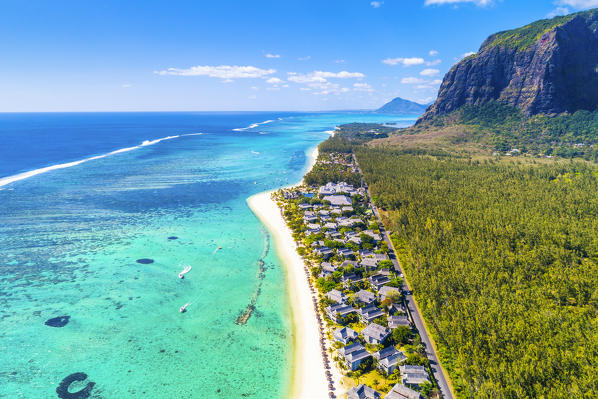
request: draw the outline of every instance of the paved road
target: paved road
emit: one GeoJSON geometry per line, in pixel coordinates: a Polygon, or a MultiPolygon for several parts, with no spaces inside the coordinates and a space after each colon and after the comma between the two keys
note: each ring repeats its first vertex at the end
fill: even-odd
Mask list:
{"type": "MultiPolygon", "coordinates": [[[[438,358],[430,339],[422,317],[416,305],[411,289],[408,285],[405,277],[402,289],[405,294],[405,301],[409,312],[414,324],[418,331],[425,348],[427,357],[429,359],[432,371],[437,382],[443,398],[448,399],[454,399],[448,384],[447,379],[443,370],[440,366],[438,358]]],[[[377,207],[373,204],[371,194],[362,177],[362,185],[367,188],[367,192],[372,209],[380,224],[380,230],[383,235],[384,239],[392,250],[391,257],[396,271],[405,276],[404,270],[398,261],[395,248],[391,241],[388,233],[384,227],[377,207]]],[[[354,155],[352,155],[357,165],[357,161],[354,155]]],[[[358,166],[360,174],[361,171],[358,166]]]]}

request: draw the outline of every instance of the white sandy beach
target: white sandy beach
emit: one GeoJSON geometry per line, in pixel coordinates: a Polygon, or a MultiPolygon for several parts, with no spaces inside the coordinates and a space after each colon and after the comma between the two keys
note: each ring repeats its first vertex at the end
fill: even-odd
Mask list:
{"type": "MultiPolygon", "coordinates": [[[[309,284],[304,269],[305,265],[303,259],[298,255],[294,239],[281,214],[280,209],[271,197],[271,192],[265,192],[250,197],[247,201],[251,209],[267,228],[274,240],[278,256],[285,265],[292,310],[294,347],[291,389],[289,393],[289,399],[313,399],[328,398],[328,383],[325,374],[326,370],[321,353],[319,329],[309,284]]],[[[340,373],[333,367],[332,371],[337,397],[342,397],[342,390],[340,386],[340,373]]],[[[310,170],[315,162],[318,153],[316,148],[311,155],[310,170]]]]}

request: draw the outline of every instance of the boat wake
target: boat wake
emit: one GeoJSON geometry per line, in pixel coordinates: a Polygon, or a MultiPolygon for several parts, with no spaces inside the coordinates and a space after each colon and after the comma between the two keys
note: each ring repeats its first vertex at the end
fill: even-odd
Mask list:
{"type": "Polygon", "coordinates": [[[79,165],[91,161],[108,157],[114,155],[131,151],[153,145],[163,141],[170,140],[182,137],[200,135],[203,133],[192,133],[188,134],[169,136],[152,140],[144,140],[140,145],[118,149],[104,154],[94,156],[80,160],[45,167],[1,178],[0,179],[0,187],[41,174],[56,170],[63,169],[79,165]]]}
{"type": "Polygon", "coordinates": [[[237,132],[253,129],[261,125],[262,125],[274,122],[274,120],[267,120],[263,122],[254,123],[250,125],[248,127],[240,128],[236,128],[232,130],[234,131],[239,131],[237,132]]]}

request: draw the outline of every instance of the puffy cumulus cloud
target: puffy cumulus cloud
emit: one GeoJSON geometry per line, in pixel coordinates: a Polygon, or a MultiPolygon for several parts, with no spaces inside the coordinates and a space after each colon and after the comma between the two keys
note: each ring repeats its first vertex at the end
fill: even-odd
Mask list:
{"type": "Polygon", "coordinates": [[[190,76],[205,76],[222,79],[225,81],[229,81],[233,79],[256,78],[262,78],[276,73],[276,69],[263,69],[252,66],[231,66],[227,65],[215,66],[204,66],[198,65],[186,69],[176,68],[169,68],[165,70],[153,72],[159,75],[190,76]]]}
{"type": "Polygon", "coordinates": [[[423,79],[415,77],[405,77],[407,78],[403,78],[401,81],[402,84],[422,84],[427,82],[423,79]]]}
{"type": "Polygon", "coordinates": [[[558,16],[566,15],[570,13],[570,10],[566,7],[558,7],[554,9],[554,10],[547,14],[547,18],[552,18],[558,16]]]}
{"type": "Polygon", "coordinates": [[[284,81],[279,78],[275,77],[272,77],[266,80],[266,82],[270,84],[277,85],[284,83],[284,81]]]}
{"type": "Polygon", "coordinates": [[[576,9],[583,9],[587,8],[598,7],[598,0],[558,0],[554,3],[561,6],[569,6],[576,9]]]}
{"type": "Polygon", "coordinates": [[[388,58],[381,61],[385,64],[390,65],[396,65],[401,64],[404,66],[408,66],[421,65],[425,63],[425,59],[417,57],[405,58],[400,57],[396,58],[388,58]]]}
{"type": "Polygon", "coordinates": [[[436,97],[430,96],[432,97],[429,97],[417,100],[416,102],[420,103],[421,104],[429,104],[436,100],[436,97]]]}
{"type": "Polygon", "coordinates": [[[372,7],[377,8],[381,7],[384,3],[385,2],[377,1],[371,1],[370,4],[372,7]]]}
{"type": "Polygon", "coordinates": [[[366,83],[355,83],[353,86],[353,90],[357,91],[368,92],[373,92],[374,90],[372,86],[366,83]]]}
{"type": "Polygon", "coordinates": [[[443,62],[439,59],[435,59],[437,60],[428,61],[424,64],[427,66],[434,66],[438,65],[443,62]]]}
{"type": "Polygon", "coordinates": [[[304,74],[289,71],[287,80],[291,82],[306,86],[309,90],[304,91],[311,91],[313,94],[318,95],[339,94],[348,92],[350,89],[345,87],[341,87],[340,84],[331,82],[327,79],[360,79],[366,76],[363,73],[357,72],[339,71],[341,72],[315,71],[310,73],[304,74]]]}
{"type": "Polygon", "coordinates": [[[458,4],[463,3],[471,3],[482,7],[490,5],[494,3],[494,0],[425,0],[425,6],[432,5],[458,4]]]}
{"type": "Polygon", "coordinates": [[[288,80],[292,82],[303,84],[318,82],[319,83],[323,83],[327,82],[327,79],[334,78],[339,78],[343,79],[348,78],[363,78],[365,75],[359,72],[351,72],[345,71],[337,72],[316,71],[306,74],[300,74],[293,72],[288,72],[288,80]]]}
{"type": "Polygon", "coordinates": [[[466,58],[473,55],[478,54],[475,52],[467,52],[463,54],[462,53],[462,58],[466,58]]]}
{"type": "Polygon", "coordinates": [[[435,57],[439,55],[439,52],[435,50],[431,50],[430,49],[429,54],[431,57],[435,57]]]}
{"type": "Polygon", "coordinates": [[[436,76],[440,74],[440,71],[437,69],[427,68],[429,69],[425,69],[420,72],[420,75],[425,76],[436,76]]]}
{"type": "Polygon", "coordinates": [[[280,58],[280,55],[278,54],[274,54],[269,53],[265,54],[265,57],[268,58],[280,58]]]}

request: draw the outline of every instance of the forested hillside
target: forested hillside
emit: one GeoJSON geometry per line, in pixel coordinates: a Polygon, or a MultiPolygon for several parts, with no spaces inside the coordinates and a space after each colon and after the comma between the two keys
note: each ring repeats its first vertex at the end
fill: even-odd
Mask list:
{"type": "Polygon", "coordinates": [[[467,159],[404,154],[391,149],[360,146],[356,151],[357,158],[377,204],[384,210],[387,228],[393,232],[393,239],[428,324],[432,329],[444,363],[451,375],[460,398],[595,398],[598,391],[598,311],[598,168],[586,163],[546,161],[539,163],[508,161],[474,161],[467,159]]]}

